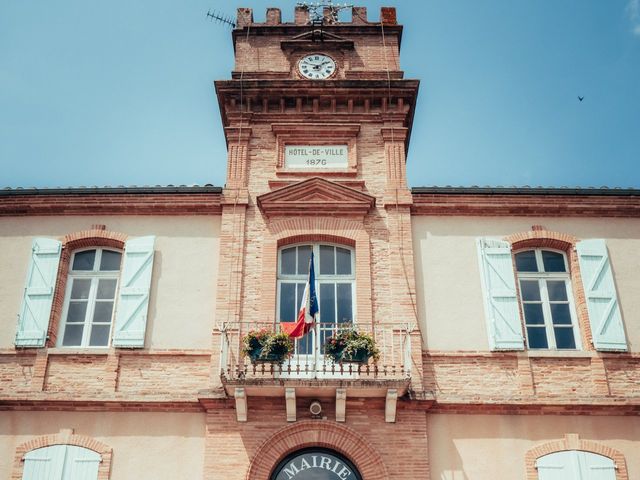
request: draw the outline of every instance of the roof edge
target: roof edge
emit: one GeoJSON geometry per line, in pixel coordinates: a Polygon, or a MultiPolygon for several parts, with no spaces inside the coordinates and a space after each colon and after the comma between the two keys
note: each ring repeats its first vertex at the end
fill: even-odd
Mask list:
{"type": "Polygon", "coordinates": [[[53,195],[76,194],[82,195],[103,194],[198,194],[222,194],[222,187],[208,185],[206,186],[170,186],[138,187],[91,187],[37,188],[8,188],[0,189],[0,197],[5,196],[36,195],[53,195]]]}
{"type": "Polygon", "coordinates": [[[640,189],[630,188],[597,188],[541,187],[445,187],[433,186],[431,187],[413,187],[411,191],[413,195],[428,194],[454,194],[458,195],[462,194],[475,195],[564,195],[613,196],[640,196],[640,189]]]}

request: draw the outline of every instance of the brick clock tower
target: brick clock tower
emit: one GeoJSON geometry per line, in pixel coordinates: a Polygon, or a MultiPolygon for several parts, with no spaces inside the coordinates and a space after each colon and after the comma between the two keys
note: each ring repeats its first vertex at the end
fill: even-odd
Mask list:
{"type": "MultiPolygon", "coordinates": [[[[319,12],[298,5],[293,23],[282,22],[280,9],[268,8],[265,23],[254,23],[252,9],[238,8],[237,24],[233,32],[235,67],[231,79],[214,82],[228,148],[228,164],[222,204],[220,263],[217,292],[215,348],[221,350],[220,390],[235,401],[234,428],[255,428],[277,432],[288,424],[319,435],[317,428],[327,429],[336,441],[352,436],[353,452],[337,449],[358,465],[372,464],[359,458],[367,452],[355,439],[368,436],[370,428],[381,428],[386,438],[370,440],[385,451],[384,443],[397,435],[403,442],[426,441],[424,421],[417,419],[412,440],[396,424],[404,414],[406,421],[415,411],[400,412],[396,400],[410,392],[422,392],[422,344],[417,322],[410,211],[413,199],[406,182],[405,164],[419,84],[418,80],[405,80],[398,61],[403,27],[397,23],[395,8],[382,8],[379,22],[368,22],[366,8],[354,6],[350,22],[338,22],[335,6],[319,12]],[[315,252],[315,268],[320,314],[314,331],[296,342],[296,352],[285,365],[251,366],[238,353],[239,338],[254,328],[279,329],[281,323],[295,320],[306,278],[310,251],[315,252]],[[373,336],[381,352],[377,362],[358,367],[360,371],[339,372],[324,359],[323,343],[343,327],[346,323],[373,336]],[[314,415],[308,407],[316,400],[322,404],[322,413],[314,415]]],[[[268,478],[278,460],[289,451],[256,453],[247,478],[268,478]]],[[[222,412],[212,407],[208,422],[210,448],[221,442],[216,433],[222,412]]],[[[402,454],[389,452],[388,459],[369,452],[389,468],[404,469],[402,454]]],[[[426,455],[411,459],[412,475],[426,468],[426,455]]],[[[280,440],[267,436],[261,439],[273,446],[280,440]]],[[[299,447],[314,448],[319,445],[311,441],[299,447]]],[[[364,478],[379,478],[369,472],[361,472],[364,478]]]]}

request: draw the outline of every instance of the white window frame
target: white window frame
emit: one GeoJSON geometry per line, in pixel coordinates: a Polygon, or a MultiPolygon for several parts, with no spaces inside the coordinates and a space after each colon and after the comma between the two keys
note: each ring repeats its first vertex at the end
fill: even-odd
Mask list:
{"type": "Polygon", "coordinates": [[[519,299],[522,315],[523,326],[527,343],[527,348],[531,350],[577,351],[582,349],[580,330],[573,297],[572,281],[567,258],[565,251],[549,248],[538,248],[526,248],[513,252],[514,258],[514,267],[518,283],[519,299]],[[551,310],[547,284],[547,280],[564,281],[566,289],[571,319],[571,325],[576,349],[557,348],[551,310]],[[530,347],[529,342],[529,337],[524,307],[525,303],[522,292],[521,283],[523,281],[538,281],[546,336],[548,347],[530,347]],[[565,272],[522,272],[518,271],[515,260],[515,255],[529,251],[534,251],[538,270],[544,267],[542,252],[547,251],[554,253],[561,254],[564,261],[565,272]]]}
{"type": "Polygon", "coordinates": [[[120,279],[124,258],[123,251],[115,248],[101,247],[87,247],[87,248],[75,250],[72,255],[69,262],[69,268],[67,276],[64,302],[57,341],[57,346],[61,348],[94,348],[98,349],[105,348],[109,348],[111,345],[119,288],[120,279]],[[90,279],[91,283],[85,316],[82,340],[80,345],[63,345],[64,336],[67,325],[67,317],[70,303],[73,284],[74,279],[90,279]],[[116,284],[111,315],[109,332],[107,345],[90,345],[91,332],[93,324],[92,320],[96,304],[96,300],[98,284],[100,279],[116,279],[116,284]],[[101,261],[103,251],[117,252],[121,254],[120,270],[104,271],[100,271],[99,268],[101,261]],[[73,270],[73,266],[76,254],[93,250],[96,251],[93,270],[73,270]]]}
{"type": "MultiPolygon", "coordinates": [[[[320,290],[320,285],[325,284],[347,283],[351,284],[351,298],[352,320],[344,325],[355,325],[357,316],[356,293],[355,248],[347,245],[328,242],[301,242],[283,246],[278,249],[277,283],[276,316],[276,324],[280,323],[281,291],[281,283],[286,282],[306,283],[308,276],[308,272],[301,274],[282,274],[281,270],[282,262],[282,252],[290,248],[304,246],[311,246],[315,260],[315,266],[316,291],[319,307],[322,301],[320,290]],[[350,251],[351,274],[337,274],[329,275],[320,273],[320,246],[338,247],[350,251]]],[[[329,324],[323,324],[322,319],[323,309],[320,308],[315,335],[314,333],[315,343],[312,354],[319,359],[323,357],[321,353],[320,336],[317,329],[331,329],[336,330],[342,322],[335,321],[329,324]]],[[[300,299],[296,299],[295,312],[298,313],[300,299]]],[[[298,355],[298,346],[300,339],[296,341],[296,355],[298,355]]]]}

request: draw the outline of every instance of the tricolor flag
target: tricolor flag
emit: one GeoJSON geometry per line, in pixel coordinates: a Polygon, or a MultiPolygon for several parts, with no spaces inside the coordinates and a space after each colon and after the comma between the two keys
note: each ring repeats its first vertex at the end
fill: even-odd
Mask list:
{"type": "Polygon", "coordinates": [[[314,326],[315,318],[319,311],[315,285],[314,256],[312,251],[309,264],[309,273],[307,282],[305,286],[300,308],[296,322],[289,322],[281,323],[281,327],[282,331],[292,338],[300,338],[309,332],[314,326]]]}

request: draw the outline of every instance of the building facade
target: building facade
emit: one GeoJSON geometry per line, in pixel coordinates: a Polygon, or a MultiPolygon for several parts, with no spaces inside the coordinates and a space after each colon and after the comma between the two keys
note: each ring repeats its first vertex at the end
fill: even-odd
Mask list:
{"type": "Polygon", "coordinates": [[[640,477],[640,274],[640,191],[611,189],[408,188],[405,165],[420,82],[404,78],[399,59],[402,31],[393,8],[382,8],[379,22],[370,22],[364,7],[353,7],[351,22],[338,22],[331,7],[319,12],[296,6],[294,23],[283,23],[279,9],[268,9],[265,23],[255,23],[251,9],[240,8],[233,34],[235,66],[230,79],[214,82],[228,148],[226,186],[0,190],[0,316],[0,475],[14,480],[181,478],[268,480],[519,479],[629,480],[640,477]],[[297,319],[312,257],[319,314],[283,361],[247,354],[247,336],[257,331],[268,338],[297,319]],[[330,360],[326,346],[348,326],[376,342],[377,354],[362,362],[330,360]]]}

